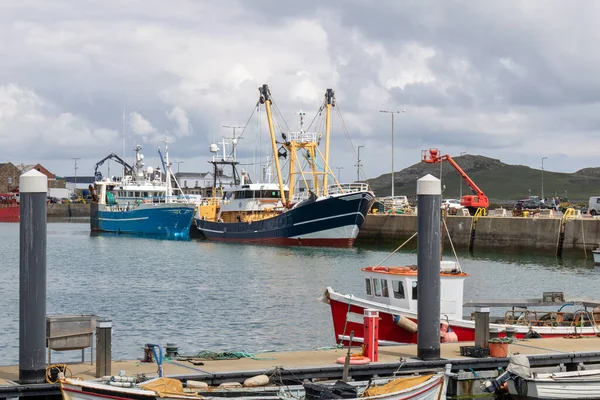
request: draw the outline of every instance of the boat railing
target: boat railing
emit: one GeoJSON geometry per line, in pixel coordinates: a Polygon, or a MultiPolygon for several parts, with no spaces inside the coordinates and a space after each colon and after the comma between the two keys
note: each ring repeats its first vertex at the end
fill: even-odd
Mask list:
{"type": "Polygon", "coordinates": [[[302,131],[298,132],[293,132],[289,133],[289,137],[290,141],[292,141],[302,143],[306,143],[317,142],[318,134],[314,132],[307,132],[302,131]]]}
{"type": "Polygon", "coordinates": [[[330,195],[341,194],[345,194],[359,192],[370,191],[369,185],[366,183],[345,183],[347,184],[331,185],[328,188],[328,194],[330,195]]]}
{"type": "Polygon", "coordinates": [[[510,310],[505,313],[504,323],[508,325],[543,326],[591,326],[595,325],[599,322],[598,317],[600,317],[597,313],[583,311],[573,312],[552,312],[536,310],[510,310]]]}

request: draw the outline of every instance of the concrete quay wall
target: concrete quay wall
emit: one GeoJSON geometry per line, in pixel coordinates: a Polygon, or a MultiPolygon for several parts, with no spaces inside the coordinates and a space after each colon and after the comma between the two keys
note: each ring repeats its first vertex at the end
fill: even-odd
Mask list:
{"type": "Polygon", "coordinates": [[[74,203],[70,203],[66,204],[60,203],[51,203],[47,205],[47,216],[55,218],[61,218],[90,217],[90,204],[74,203]]]}
{"type": "MultiPolygon", "coordinates": [[[[538,250],[555,254],[558,245],[561,222],[560,218],[480,217],[478,217],[473,244],[474,250],[495,250],[504,249],[512,251],[527,250],[538,250]]],[[[368,216],[357,238],[357,244],[395,243],[399,245],[417,231],[417,215],[372,214],[368,216]]],[[[576,250],[591,250],[597,247],[600,242],[600,219],[589,219],[570,219],[566,221],[563,245],[563,251],[576,250]]],[[[468,250],[469,243],[474,219],[468,216],[448,216],[446,221],[454,246],[459,250],[468,250]]]]}

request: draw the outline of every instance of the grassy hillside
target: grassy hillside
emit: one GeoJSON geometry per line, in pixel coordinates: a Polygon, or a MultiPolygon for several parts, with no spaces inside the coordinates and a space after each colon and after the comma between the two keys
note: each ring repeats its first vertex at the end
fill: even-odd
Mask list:
{"type": "MultiPolygon", "coordinates": [[[[536,196],[541,196],[541,187],[542,171],[519,165],[509,165],[487,157],[467,155],[456,158],[455,160],[492,201],[505,201],[525,198],[530,194],[536,196]]],[[[562,197],[566,196],[572,201],[587,201],[590,196],[600,196],[600,168],[588,168],[572,173],[561,173],[544,171],[544,197],[556,196],[562,197]]],[[[417,163],[401,171],[395,173],[395,195],[416,196],[416,180],[428,173],[440,178],[440,164],[417,163]]],[[[460,183],[461,179],[457,172],[448,163],[444,162],[442,170],[442,183],[446,188],[443,193],[443,198],[459,198],[460,183]]],[[[378,197],[391,195],[391,174],[385,174],[368,181],[378,197]]],[[[463,195],[471,193],[464,181],[462,181],[463,195]]]]}

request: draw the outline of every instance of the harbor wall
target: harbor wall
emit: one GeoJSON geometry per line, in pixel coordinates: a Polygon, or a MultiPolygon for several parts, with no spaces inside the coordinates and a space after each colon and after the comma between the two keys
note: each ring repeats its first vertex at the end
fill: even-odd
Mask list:
{"type": "MultiPolygon", "coordinates": [[[[512,251],[527,250],[537,250],[549,253],[555,254],[558,244],[562,221],[558,218],[487,217],[478,217],[475,226],[475,232],[473,238],[473,250],[499,250],[504,249],[512,251]]],[[[369,214],[357,238],[357,244],[395,244],[399,245],[417,231],[417,215],[369,214]]],[[[590,218],[568,219],[565,224],[563,246],[563,251],[576,250],[592,250],[597,247],[600,242],[600,219],[590,218]]],[[[449,234],[455,247],[459,250],[468,250],[474,222],[474,217],[466,216],[448,216],[446,220],[449,234]]],[[[449,243],[446,233],[446,245],[449,243]]]]}
{"type": "Polygon", "coordinates": [[[85,217],[89,218],[90,214],[90,204],[74,203],[69,203],[65,204],[61,203],[49,203],[47,206],[47,216],[50,218],[72,218],[85,217]]]}

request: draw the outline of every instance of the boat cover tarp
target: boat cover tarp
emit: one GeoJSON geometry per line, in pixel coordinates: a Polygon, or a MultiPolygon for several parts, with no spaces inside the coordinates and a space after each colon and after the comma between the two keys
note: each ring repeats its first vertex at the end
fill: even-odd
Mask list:
{"type": "Polygon", "coordinates": [[[193,394],[184,392],[182,383],[180,380],[169,378],[163,377],[152,381],[145,384],[139,384],[142,389],[154,391],[159,397],[167,397],[171,395],[185,396],[187,395],[194,396],[193,394]]]}
{"type": "Polygon", "coordinates": [[[428,375],[424,375],[405,377],[395,379],[382,386],[378,386],[367,389],[360,397],[371,397],[386,394],[398,392],[412,388],[421,384],[430,379],[435,375],[432,374],[428,375]]]}

